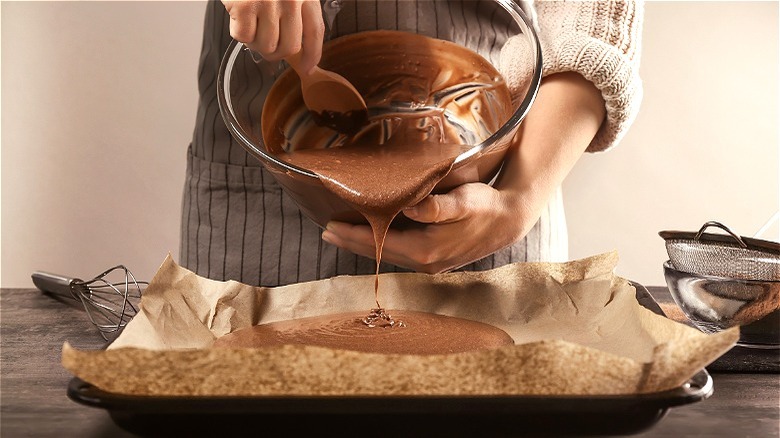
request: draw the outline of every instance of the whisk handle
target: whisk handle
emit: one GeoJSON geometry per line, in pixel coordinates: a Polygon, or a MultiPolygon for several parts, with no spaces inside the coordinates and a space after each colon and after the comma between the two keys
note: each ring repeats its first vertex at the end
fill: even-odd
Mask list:
{"type": "Polygon", "coordinates": [[[31,277],[34,284],[37,288],[44,292],[51,293],[55,293],[70,298],[75,298],[72,288],[75,283],[81,281],[78,279],[50,273],[37,271],[33,273],[31,277]]]}

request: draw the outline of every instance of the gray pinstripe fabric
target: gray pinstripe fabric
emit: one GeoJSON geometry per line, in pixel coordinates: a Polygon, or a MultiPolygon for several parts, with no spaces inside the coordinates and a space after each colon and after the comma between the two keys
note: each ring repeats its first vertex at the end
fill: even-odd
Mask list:
{"type": "MultiPolygon", "coordinates": [[[[230,41],[227,15],[221,2],[215,1],[207,4],[204,36],[198,74],[200,97],[192,143],[188,149],[187,170],[182,207],[180,264],[200,275],[219,280],[231,279],[254,285],[273,286],[350,274],[372,274],[376,262],[323,242],[320,238],[321,230],[303,215],[291,199],[286,196],[270,174],[231,137],[220,116],[216,98],[216,76],[221,59],[230,41]]],[[[369,19],[385,27],[403,30],[427,29],[428,33],[443,36],[475,39],[490,57],[497,56],[502,45],[507,24],[494,22],[494,17],[477,2],[435,2],[408,0],[361,0],[355,3],[345,2],[332,27],[333,36],[353,32],[369,19]]],[[[562,210],[559,195],[553,201],[526,238],[505,249],[465,267],[466,270],[484,270],[517,261],[531,261],[565,258],[565,231],[562,227],[562,210]]],[[[381,272],[401,271],[397,267],[382,263],[381,272]]]]}

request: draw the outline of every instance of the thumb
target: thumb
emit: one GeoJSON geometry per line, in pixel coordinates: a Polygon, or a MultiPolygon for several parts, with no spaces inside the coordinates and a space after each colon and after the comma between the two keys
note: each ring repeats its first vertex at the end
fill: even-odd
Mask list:
{"type": "Polygon", "coordinates": [[[404,215],[415,221],[423,223],[442,223],[453,222],[461,219],[465,216],[467,211],[463,200],[458,196],[452,193],[438,195],[429,195],[416,205],[408,208],[403,211],[404,215]]]}

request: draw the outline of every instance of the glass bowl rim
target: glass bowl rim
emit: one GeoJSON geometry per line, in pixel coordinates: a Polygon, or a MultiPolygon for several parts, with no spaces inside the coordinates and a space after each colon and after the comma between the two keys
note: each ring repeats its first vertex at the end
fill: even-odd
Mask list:
{"type": "MultiPolygon", "coordinates": [[[[517,127],[527,115],[537,95],[541,81],[543,63],[541,45],[533,23],[517,4],[511,0],[492,0],[503,8],[509,14],[521,28],[522,33],[528,31],[528,38],[532,44],[533,53],[535,60],[528,90],[512,116],[495,132],[485,140],[458,155],[453,165],[455,167],[488,148],[509,132],[517,127]]],[[[219,110],[226,125],[231,133],[242,145],[247,150],[261,160],[271,163],[286,170],[318,179],[316,174],[306,169],[288,163],[263,150],[253,143],[234,115],[232,108],[229,88],[233,63],[246,44],[244,44],[232,39],[221,61],[217,79],[217,94],[219,110]]]]}

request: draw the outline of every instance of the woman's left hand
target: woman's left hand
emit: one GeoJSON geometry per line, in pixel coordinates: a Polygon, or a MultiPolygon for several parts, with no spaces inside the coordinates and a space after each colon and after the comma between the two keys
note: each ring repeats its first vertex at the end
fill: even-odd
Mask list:
{"type": "MultiPolygon", "coordinates": [[[[404,210],[402,214],[423,225],[404,230],[390,229],[386,237],[381,260],[419,272],[436,273],[452,270],[479,259],[508,245],[524,236],[537,220],[535,209],[524,202],[528,198],[506,191],[500,191],[484,183],[470,183],[457,187],[446,194],[430,195],[414,207],[404,210]]],[[[369,225],[353,225],[341,222],[330,222],[322,236],[325,241],[367,257],[375,258],[374,236],[369,225]]]]}

